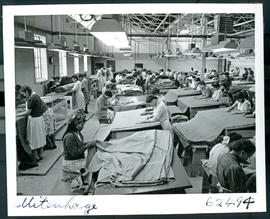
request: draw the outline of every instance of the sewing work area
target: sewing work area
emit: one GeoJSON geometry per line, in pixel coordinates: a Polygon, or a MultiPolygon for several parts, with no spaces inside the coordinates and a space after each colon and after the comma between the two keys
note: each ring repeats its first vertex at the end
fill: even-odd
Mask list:
{"type": "Polygon", "coordinates": [[[170,14],[91,14],[27,16],[14,16],[14,23],[16,130],[16,162],[17,196],[66,195],[124,195],[147,194],[190,194],[213,193],[256,193],[256,140],[255,136],[256,124],[256,100],[255,77],[257,73],[255,66],[255,15],[251,13],[213,14],[202,13],[170,14]]]}

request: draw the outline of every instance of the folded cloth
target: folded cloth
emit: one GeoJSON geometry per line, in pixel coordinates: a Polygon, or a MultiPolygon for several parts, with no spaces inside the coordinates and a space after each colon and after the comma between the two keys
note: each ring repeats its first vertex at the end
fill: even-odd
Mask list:
{"type": "Polygon", "coordinates": [[[174,177],[171,167],[172,155],[172,144],[170,132],[166,130],[149,130],[147,131],[137,132],[134,134],[125,138],[110,141],[110,142],[97,143],[98,150],[91,162],[89,167],[90,171],[95,172],[99,170],[99,173],[96,185],[98,186],[106,183],[110,183],[116,186],[140,186],[161,184],[174,177]]]}

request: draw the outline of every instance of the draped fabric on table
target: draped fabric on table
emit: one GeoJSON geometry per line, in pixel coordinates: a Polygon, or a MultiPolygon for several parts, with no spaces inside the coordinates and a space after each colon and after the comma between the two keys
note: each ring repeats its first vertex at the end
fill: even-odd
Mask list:
{"type": "Polygon", "coordinates": [[[226,111],[226,108],[221,108],[217,109],[204,111],[199,111],[195,117],[187,122],[181,123],[177,123],[173,124],[173,129],[176,134],[181,137],[181,141],[184,147],[188,146],[192,143],[209,143],[215,140],[221,134],[224,129],[229,128],[242,128],[255,127],[255,120],[252,118],[246,118],[240,114],[236,114],[232,115],[232,114],[226,111]]]}
{"type": "Polygon", "coordinates": [[[177,89],[172,89],[168,90],[168,91],[164,96],[164,98],[167,103],[171,103],[176,102],[179,97],[189,96],[200,95],[201,93],[201,91],[190,89],[179,88],[177,89]]]}
{"type": "Polygon", "coordinates": [[[149,130],[147,131],[137,132],[125,138],[114,140],[107,142],[97,143],[98,150],[91,162],[89,169],[94,172],[99,171],[97,182],[97,186],[101,185],[105,183],[110,183],[116,186],[122,187],[127,186],[149,186],[162,184],[169,180],[174,178],[174,175],[171,166],[173,150],[172,142],[170,133],[166,130],[149,130]]]}

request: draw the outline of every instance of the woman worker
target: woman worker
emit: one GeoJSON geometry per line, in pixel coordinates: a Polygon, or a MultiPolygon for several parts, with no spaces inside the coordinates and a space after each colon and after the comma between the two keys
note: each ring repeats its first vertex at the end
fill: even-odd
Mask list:
{"type": "Polygon", "coordinates": [[[150,107],[153,107],[154,109],[153,115],[147,118],[147,120],[142,123],[147,123],[159,121],[163,130],[167,130],[172,131],[172,129],[171,125],[169,121],[169,116],[166,105],[165,104],[159,97],[151,94],[152,95],[148,95],[146,99],[146,103],[150,105],[150,107]]]}
{"type": "Polygon", "coordinates": [[[239,92],[235,94],[235,98],[236,100],[233,105],[229,107],[227,111],[229,112],[233,110],[234,108],[235,110],[234,114],[239,114],[243,113],[244,114],[250,112],[251,108],[251,103],[247,100],[242,92],[239,92]]]}
{"type": "MultiPolygon", "coordinates": [[[[62,165],[63,171],[67,173],[73,173],[77,174],[84,173],[88,167],[92,159],[96,152],[96,141],[85,142],[82,134],[80,133],[83,128],[85,123],[85,116],[82,111],[78,111],[69,119],[67,128],[63,136],[63,149],[64,147],[63,157],[64,157],[62,165]],[[87,151],[86,159],[85,156],[85,151],[87,151]]],[[[85,193],[88,193],[91,184],[92,174],[91,172],[88,176],[88,187],[86,188],[85,193]]],[[[82,181],[83,184],[86,183],[82,181]]]]}
{"type": "Polygon", "coordinates": [[[73,95],[72,93],[73,97],[73,108],[76,110],[81,109],[85,110],[85,105],[84,96],[81,89],[81,83],[78,79],[78,76],[77,75],[73,75],[72,78],[73,82],[75,83],[73,88],[72,89],[73,95]]]}
{"type": "Polygon", "coordinates": [[[22,91],[25,95],[27,101],[26,104],[26,111],[18,114],[16,116],[28,116],[26,132],[27,140],[32,151],[32,153],[34,160],[38,161],[42,159],[43,148],[46,144],[46,133],[44,119],[42,115],[44,111],[44,105],[46,105],[36,93],[32,91],[32,89],[28,86],[24,86],[26,87],[23,87],[22,91]]]}

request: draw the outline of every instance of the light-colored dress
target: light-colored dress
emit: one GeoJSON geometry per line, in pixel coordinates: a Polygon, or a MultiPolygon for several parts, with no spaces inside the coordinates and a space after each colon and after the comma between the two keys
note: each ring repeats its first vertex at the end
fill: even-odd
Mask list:
{"type": "Polygon", "coordinates": [[[222,93],[223,94],[221,90],[216,90],[213,92],[212,99],[216,101],[220,101],[222,97],[222,93]]]}
{"type": "Polygon", "coordinates": [[[169,121],[169,116],[167,108],[165,104],[162,100],[163,99],[159,99],[159,100],[156,107],[154,109],[153,118],[148,121],[159,121],[163,130],[167,130],[172,131],[172,129],[171,125],[169,121]]]}
{"type": "Polygon", "coordinates": [[[85,105],[84,96],[81,89],[81,83],[82,82],[78,81],[76,83],[75,81],[74,88],[73,86],[72,90],[74,93],[74,101],[73,105],[74,109],[83,109],[83,110],[85,109],[85,105]]]}

